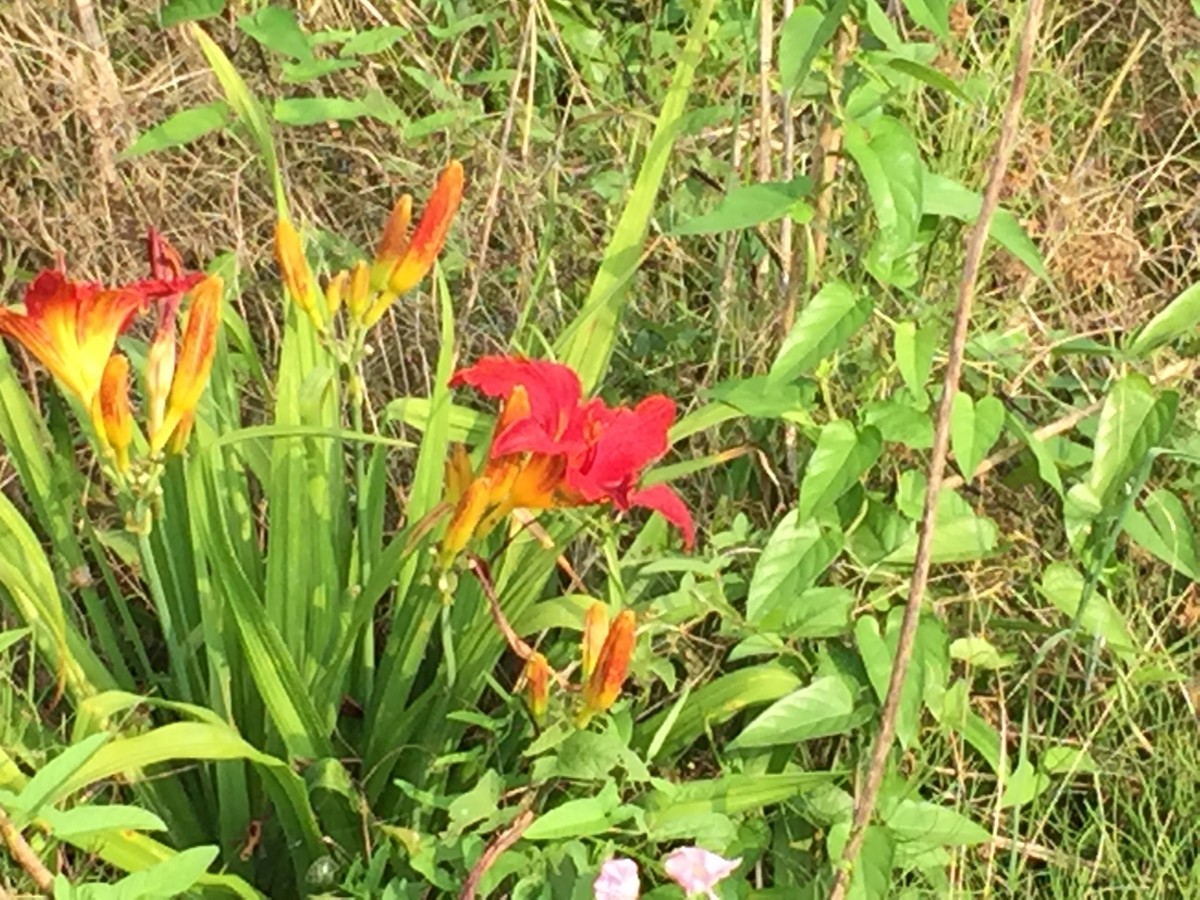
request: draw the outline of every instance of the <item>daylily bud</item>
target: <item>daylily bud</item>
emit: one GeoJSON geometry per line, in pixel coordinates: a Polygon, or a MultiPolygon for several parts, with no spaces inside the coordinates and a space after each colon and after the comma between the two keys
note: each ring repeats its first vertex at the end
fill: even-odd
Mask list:
{"type": "Polygon", "coordinates": [[[372,297],[371,280],[371,269],[365,262],[360,261],[351,269],[349,292],[346,302],[349,314],[356,321],[361,322],[363,316],[367,310],[372,297]]]}
{"type": "Polygon", "coordinates": [[[485,476],[472,480],[459,497],[454,513],[440,547],[440,560],[443,567],[447,567],[467,545],[490,504],[491,485],[485,476]]]}
{"type": "Polygon", "coordinates": [[[198,402],[207,384],[216,350],[216,338],[220,320],[220,305],[224,282],[217,276],[209,276],[190,292],[191,302],[166,410],[161,426],[150,435],[151,453],[158,453],[177,430],[181,432],[176,441],[172,442],[172,448],[181,447],[186,441],[198,402]]]}
{"type": "Polygon", "coordinates": [[[600,601],[591,605],[585,614],[582,641],[582,677],[585,681],[591,677],[598,661],[609,631],[609,618],[607,606],[600,601]]]}
{"type": "Polygon", "coordinates": [[[534,720],[540,724],[544,721],[548,707],[550,668],[544,655],[536,651],[527,661],[524,674],[527,682],[529,707],[534,720]]]}
{"type": "Polygon", "coordinates": [[[302,248],[300,237],[292,223],[286,218],[277,219],[275,234],[275,255],[289,296],[308,317],[315,327],[320,329],[323,325],[319,311],[316,307],[317,289],[302,248]]]}
{"type": "Polygon", "coordinates": [[[334,276],[327,285],[325,292],[326,305],[328,313],[331,318],[336,317],[342,305],[346,287],[349,279],[349,271],[341,271],[334,276]]]}
{"type": "Polygon", "coordinates": [[[451,452],[445,466],[445,498],[448,503],[457,504],[463,494],[472,480],[473,472],[470,459],[465,445],[456,442],[451,448],[451,452]]]}
{"type": "Polygon", "coordinates": [[[147,431],[152,435],[158,432],[162,426],[175,369],[176,357],[176,317],[181,297],[176,296],[163,300],[159,309],[159,321],[147,355],[146,372],[147,404],[147,431]]]}
{"type": "Polygon", "coordinates": [[[583,695],[584,710],[582,717],[585,721],[595,714],[608,710],[618,697],[626,677],[635,642],[636,615],[630,610],[624,610],[615,619],[610,628],[593,671],[584,686],[583,695]]]}
{"type": "Polygon", "coordinates": [[[97,430],[103,441],[113,452],[118,469],[123,472],[130,466],[128,450],[133,438],[133,423],[129,395],[129,363],[126,356],[117,352],[107,362],[97,396],[99,418],[97,430]]]}
{"type": "MultiPolygon", "coordinates": [[[[386,278],[386,292],[376,299],[364,318],[364,323],[368,328],[378,321],[393,301],[413,288],[426,276],[442,249],[462,196],[464,179],[463,166],[457,161],[452,161],[443,171],[410,241],[403,245],[396,234],[402,219],[410,213],[403,208],[403,199],[397,204],[381,242],[380,249],[390,251],[395,247],[403,246],[403,253],[394,264],[386,278]]],[[[378,270],[373,280],[381,290],[384,282],[378,270]]],[[[376,263],[377,270],[381,265],[381,260],[376,263]]]]}
{"type": "Polygon", "coordinates": [[[385,289],[393,270],[405,255],[409,247],[409,228],[412,210],[412,196],[405,194],[399,197],[388,218],[376,250],[374,264],[371,270],[371,286],[378,291],[385,289]]]}

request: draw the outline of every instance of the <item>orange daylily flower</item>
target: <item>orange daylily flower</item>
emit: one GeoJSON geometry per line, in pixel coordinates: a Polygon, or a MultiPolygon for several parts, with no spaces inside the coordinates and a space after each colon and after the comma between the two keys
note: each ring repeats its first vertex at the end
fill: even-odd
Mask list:
{"type": "Polygon", "coordinates": [[[119,471],[124,472],[129,468],[129,447],[132,442],[134,427],[129,395],[129,360],[124,354],[115,353],[109,359],[105,367],[96,400],[96,410],[93,415],[97,434],[103,444],[111,449],[119,471]]]}
{"type": "Polygon", "coordinates": [[[451,386],[469,385],[489,396],[503,398],[485,469],[461,495],[442,546],[442,562],[450,561],[476,536],[484,535],[515,508],[544,509],[606,503],[622,511],[641,506],[658,512],[683,532],[685,548],[693,546],[695,527],[690,513],[680,497],[664,484],[641,489],[637,485],[645,468],[668,451],[668,431],[675,417],[675,403],[663,395],[652,395],[633,407],[610,407],[598,398],[584,400],[578,375],[567,366],[547,361],[488,356],[451,377],[451,386]]]}
{"type": "Polygon", "coordinates": [[[190,289],[203,276],[185,272],[178,254],[151,228],[148,239],[152,277],[111,288],[96,283],[72,280],[61,270],[42,271],[27,288],[23,299],[24,309],[0,308],[0,332],[18,341],[53,374],[60,384],[76,397],[87,410],[91,411],[117,337],[126,329],[134,316],[152,302],[167,300],[190,289]]]}
{"type": "Polygon", "coordinates": [[[546,658],[541,652],[535,652],[526,662],[524,673],[528,689],[528,701],[530,710],[534,720],[540,724],[544,721],[548,707],[550,668],[546,658]]]}
{"type": "Polygon", "coordinates": [[[409,229],[412,213],[412,199],[407,195],[401,196],[395,205],[382,234],[371,270],[371,286],[378,294],[363,318],[364,327],[372,327],[395,300],[412,289],[426,276],[443,247],[455,214],[461,201],[464,183],[464,171],[460,162],[456,160],[450,162],[442,172],[420,220],[410,238],[409,229]]]}
{"type": "Polygon", "coordinates": [[[624,610],[616,618],[610,627],[594,669],[584,685],[582,718],[585,723],[593,715],[607,711],[617,699],[626,678],[635,643],[636,618],[632,610],[624,610]]]}
{"type": "Polygon", "coordinates": [[[150,447],[152,455],[160,452],[170,441],[172,450],[178,452],[186,443],[194,418],[195,409],[207,384],[215,355],[217,333],[220,322],[220,307],[224,284],[220,277],[213,275],[207,277],[190,292],[190,306],[187,321],[179,347],[178,361],[175,366],[165,410],[161,423],[150,433],[150,447]]]}
{"type": "Polygon", "coordinates": [[[52,373],[62,385],[90,410],[101,383],[105,367],[117,339],[146,300],[146,296],[132,288],[106,289],[95,283],[73,281],[60,271],[48,270],[39,274],[26,290],[23,311],[0,307],[0,332],[18,341],[52,373]]]}

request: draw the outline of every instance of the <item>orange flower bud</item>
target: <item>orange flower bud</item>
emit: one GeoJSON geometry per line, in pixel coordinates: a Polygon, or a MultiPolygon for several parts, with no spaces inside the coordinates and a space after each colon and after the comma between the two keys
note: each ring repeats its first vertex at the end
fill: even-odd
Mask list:
{"type": "Polygon", "coordinates": [[[377,321],[396,298],[406,293],[418,284],[430,270],[443,247],[455,214],[461,201],[464,182],[464,174],[462,164],[455,159],[443,170],[410,241],[405,244],[396,236],[397,228],[411,212],[404,209],[404,197],[398,203],[390,219],[380,246],[381,251],[391,252],[397,247],[403,247],[403,253],[390,269],[384,283],[380,269],[382,260],[377,260],[375,282],[380,291],[386,283],[386,291],[374,302],[363,321],[368,328],[377,321]]]}
{"type": "Polygon", "coordinates": [[[336,316],[342,306],[349,275],[349,271],[341,271],[334,276],[327,285],[325,293],[327,311],[331,318],[336,316]]]}
{"type": "Polygon", "coordinates": [[[472,480],[458,500],[454,515],[450,522],[440,548],[440,559],[443,567],[448,566],[468,544],[478,525],[490,505],[490,482],[484,477],[472,480]]]}
{"type": "Polygon", "coordinates": [[[190,292],[191,302],[166,410],[161,426],[150,435],[151,453],[159,453],[178,428],[182,432],[172,444],[172,448],[181,447],[189,432],[195,409],[207,384],[215,355],[217,333],[220,322],[220,306],[224,282],[217,276],[209,276],[190,292]]]}
{"type": "Polygon", "coordinates": [[[527,661],[524,672],[528,690],[528,702],[531,713],[535,721],[540,724],[544,721],[548,707],[550,668],[544,655],[536,651],[527,661]]]}
{"type": "Polygon", "coordinates": [[[465,445],[456,442],[451,448],[451,453],[445,464],[445,499],[450,503],[457,504],[473,478],[473,472],[470,459],[465,445]]]}
{"type": "Polygon", "coordinates": [[[375,259],[371,274],[372,287],[377,291],[386,289],[392,271],[406,254],[410,245],[409,230],[412,211],[412,196],[405,194],[398,198],[386,223],[375,253],[375,259]]]}
{"type": "Polygon", "coordinates": [[[132,442],[134,428],[129,396],[129,361],[123,354],[116,353],[107,361],[97,396],[98,415],[97,430],[98,434],[114,455],[118,469],[123,472],[129,467],[129,447],[132,442]]]}
{"type": "Polygon", "coordinates": [[[594,671],[609,632],[609,618],[607,606],[601,602],[595,602],[590,606],[585,614],[582,640],[581,657],[582,678],[586,681],[594,671]]]}
{"type": "Polygon", "coordinates": [[[319,330],[322,326],[320,312],[316,309],[317,288],[304,254],[300,238],[293,224],[286,218],[277,219],[275,234],[275,253],[288,295],[292,300],[309,318],[319,330]]]}
{"type": "Polygon", "coordinates": [[[175,322],[179,298],[173,298],[160,309],[159,324],[148,351],[146,364],[147,418],[148,433],[152,435],[161,430],[176,365],[176,345],[175,322]]]}
{"type": "Polygon", "coordinates": [[[360,261],[351,269],[349,294],[346,300],[349,314],[356,321],[361,322],[363,317],[369,306],[373,294],[371,286],[371,269],[365,262],[360,261]]]}
{"type": "Polygon", "coordinates": [[[635,642],[636,615],[630,610],[624,610],[613,621],[600,653],[594,670],[584,686],[583,695],[584,710],[582,718],[586,721],[592,715],[608,710],[618,697],[626,677],[635,642]]]}

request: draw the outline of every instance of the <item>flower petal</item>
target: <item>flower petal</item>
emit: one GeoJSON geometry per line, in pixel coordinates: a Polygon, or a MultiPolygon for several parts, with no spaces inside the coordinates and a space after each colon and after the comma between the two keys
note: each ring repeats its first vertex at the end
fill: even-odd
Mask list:
{"type": "Polygon", "coordinates": [[[664,395],[651,395],[632,409],[625,408],[609,409],[599,400],[587,405],[586,412],[589,428],[596,436],[593,451],[572,473],[570,483],[592,502],[608,497],[621,508],[628,507],[627,493],[647,465],[664,455],[668,448],[668,431],[675,418],[675,403],[664,395]]]}
{"type": "Polygon", "coordinates": [[[525,393],[519,413],[506,409],[500,418],[500,425],[491,450],[492,458],[521,452],[552,453],[576,450],[582,438],[582,420],[580,416],[582,387],[577,374],[570,367],[549,361],[503,356],[487,356],[451,376],[450,387],[469,385],[487,396],[510,399],[519,389],[525,393]]]}
{"type": "Polygon", "coordinates": [[[598,876],[593,883],[593,900],[638,900],[640,889],[638,869],[636,862],[625,858],[613,858],[604,863],[598,876]]]}
{"type": "Polygon", "coordinates": [[[659,513],[669,522],[676,526],[682,533],[685,549],[689,550],[694,546],[695,536],[695,524],[689,509],[684,502],[674,490],[662,483],[632,493],[629,497],[629,506],[635,506],[649,509],[659,513]]]}

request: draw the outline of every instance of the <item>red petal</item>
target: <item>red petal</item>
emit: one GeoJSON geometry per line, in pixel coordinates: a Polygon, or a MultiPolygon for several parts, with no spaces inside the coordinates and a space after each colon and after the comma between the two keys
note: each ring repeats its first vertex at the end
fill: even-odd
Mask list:
{"type": "Polygon", "coordinates": [[[660,484],[633,493],[629,498],[630,505],[650,509],[660,514],[671,523],[680,529],[684,540],[684,548],[691,551],[695,540],[695,525],[688,507],[675,491],[668,486],[660,484]]]}
{"type": "Polygon", "coordinates": [[[529,413],[525,417],[508,421],[495,439],[491,453],[493,457],[518,452],[565,453],[577,448],[582,437],[581,401],[582,389],[578,376],[571,368],[554,362],[503,356],[482,357],[475,365],[456,372],[450,380],[450,386],[470,385],[490,397],[508,398],[517,387],[522,388],[527,396],[529,413]]]}
{"type": "Polygon", "coordinates": [[[675,418],[675,403],[663,395],[654,395],[643,400],[634,409],[622,408],[610,410],[594,403],[588,405],[589,423],[598,432],[590,459],[584,460],[570,480],[586,495],[602,491],[624,505],[623,491],[632,485],[645,467],[665,454],[668,448],[668,431],[675,418]]]}

